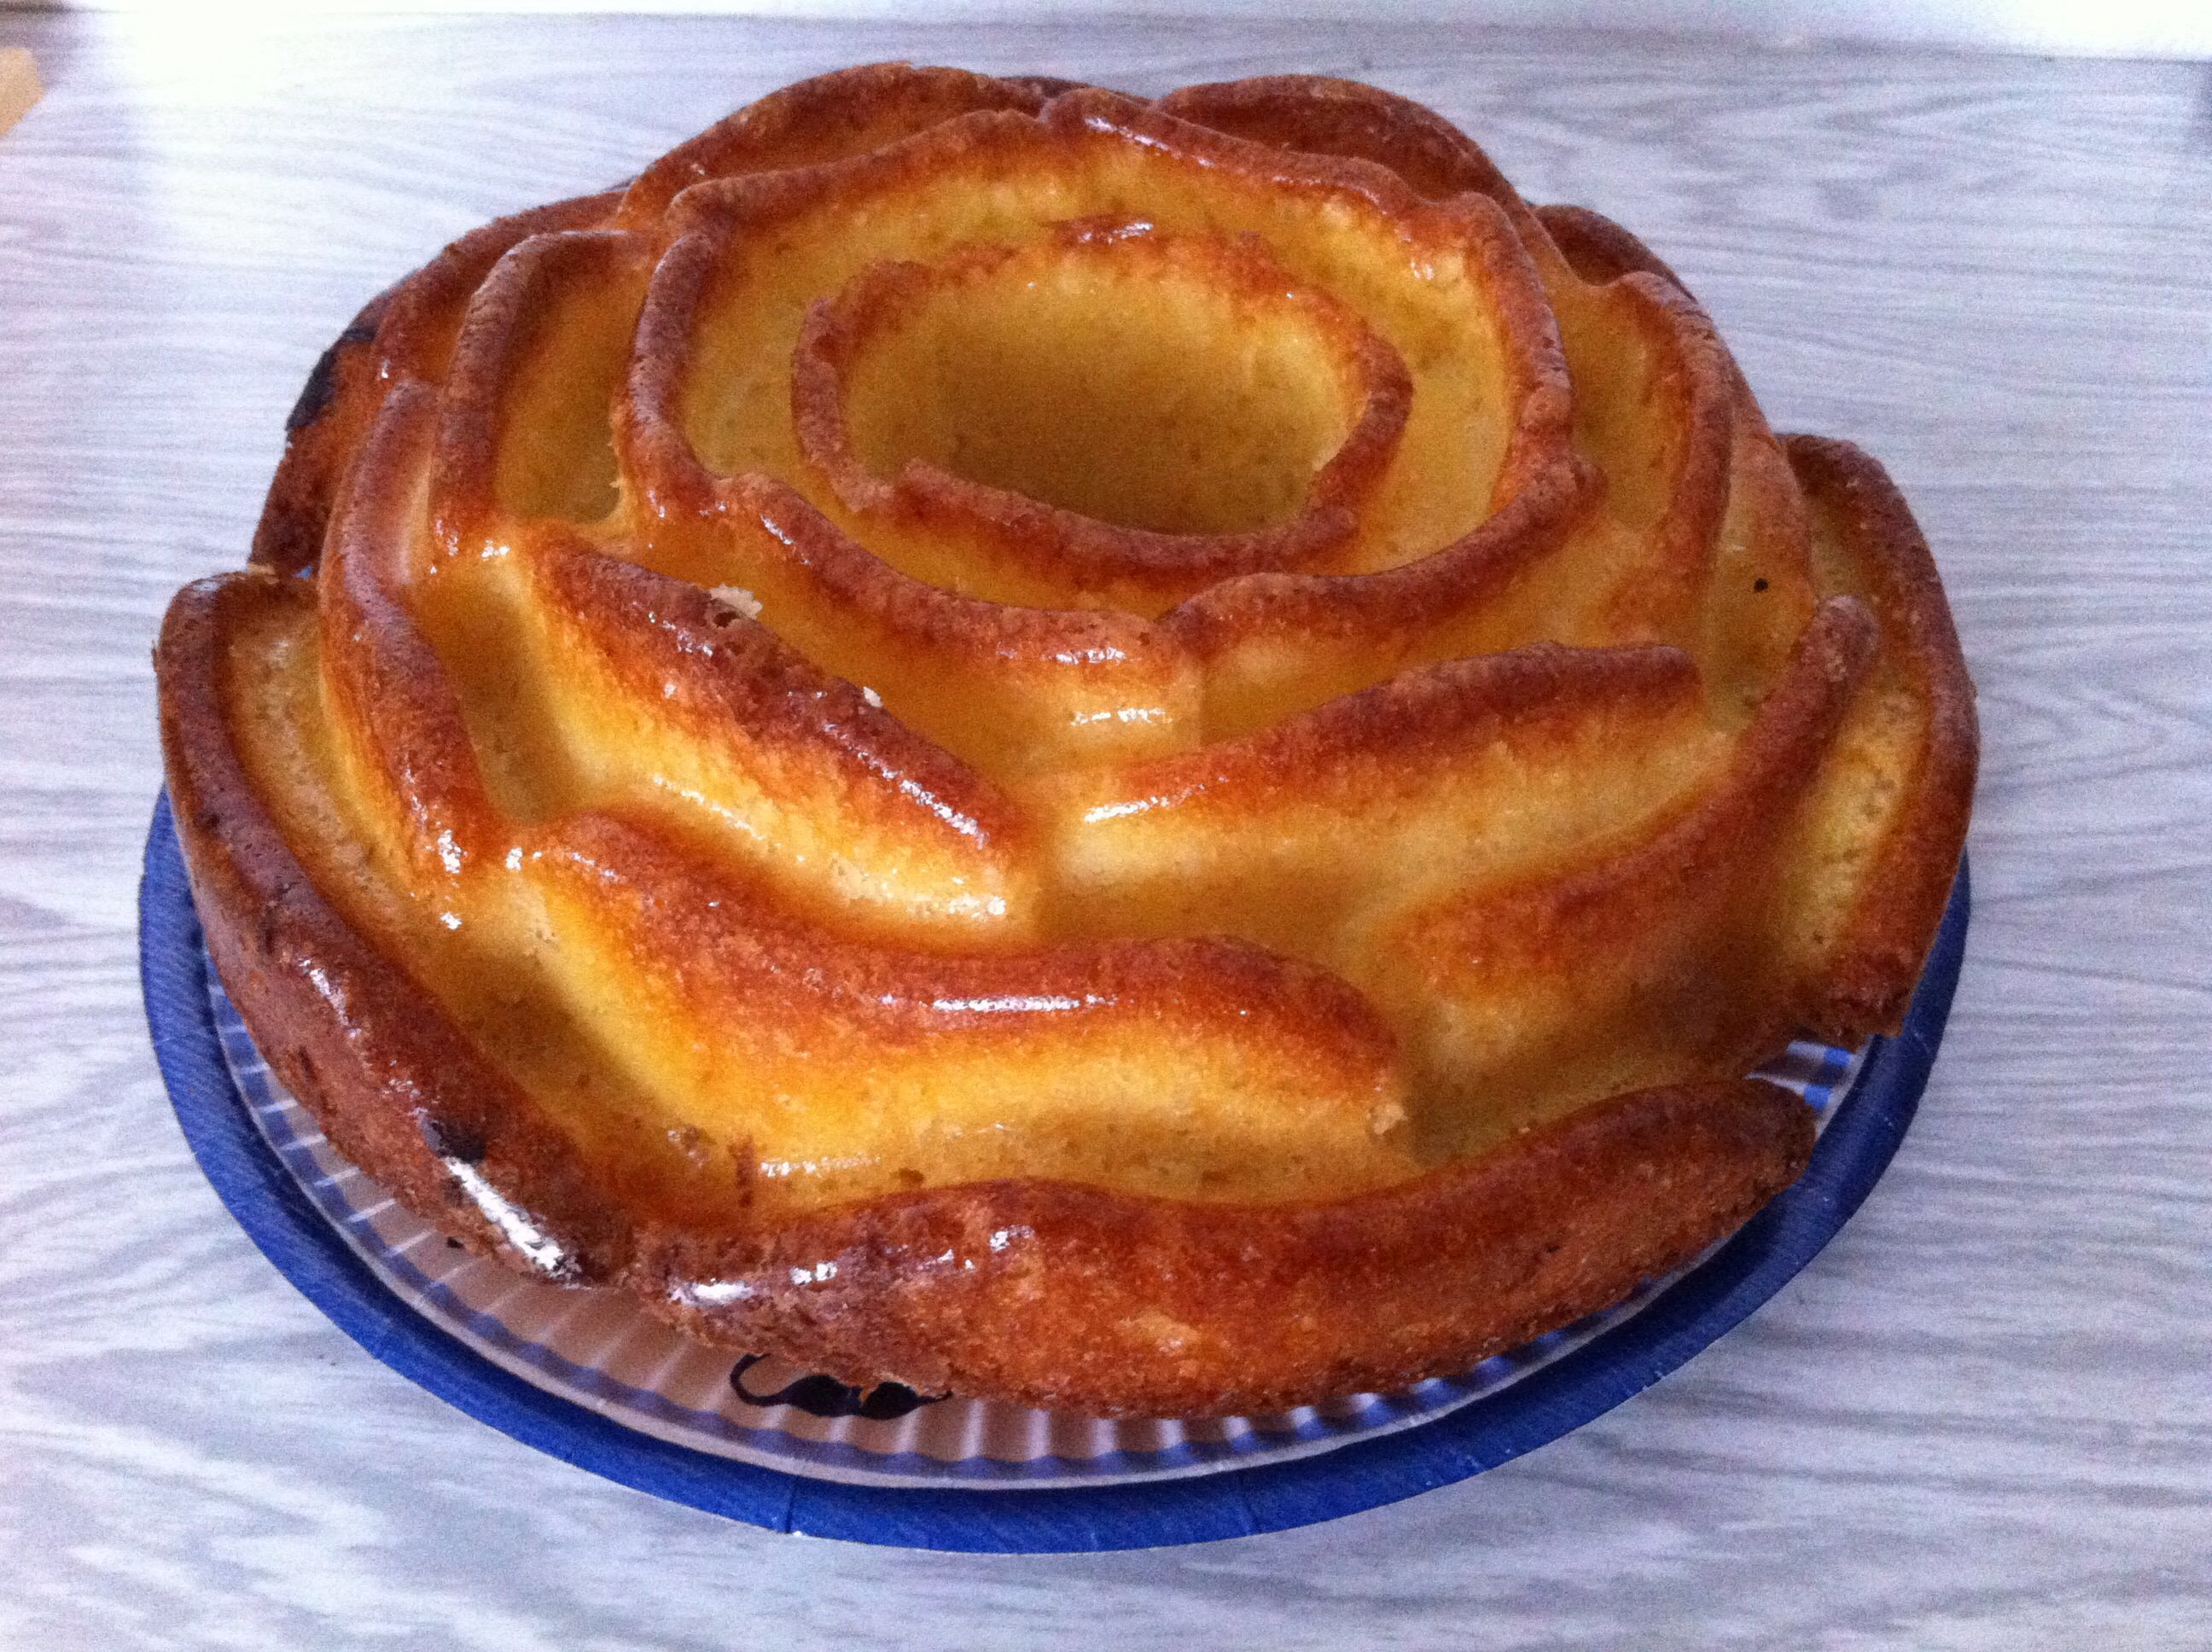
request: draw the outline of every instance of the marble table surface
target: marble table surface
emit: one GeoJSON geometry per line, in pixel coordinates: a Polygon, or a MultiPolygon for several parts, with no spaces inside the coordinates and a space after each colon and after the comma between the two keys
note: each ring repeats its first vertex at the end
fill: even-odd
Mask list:
{"type": "Polygon", "coordinates": [[[49,94],[0,144],[0,1645],[20,1649],[434,1647],[1024,1647],[2190,1648],[2212,1643],[2212,71],[2203,65],[1749,47],[1369,23],[1082,22],[963,27],[667,18],[362,19],[248,29],[3,13],[0,43],[33,48],[49,94]],[[1474,1480],[1320,1527],[1180,1550],[1063,1558],[934,1556],[782,1538],[653,1501],[546,1458],[447,1408],[359,1351],[264,1263],[217,1203],[181,1142],[149,1053],[135,971],[136,867],[158,780],[148,644],[177,585],[241,560],[286,409],[318,351],[365,296],[487,216],[606,183],[749,96],[836,64],[893,56],[1085,76],[1140,90],[1269,69],[1348,73],[1414,94],[1471,127],[1532,198],[1586,202],[1638,228],[1700,292],[1779,426],[1851,436],[1888,462],[1935,543],[1980,689],[1986,755],[1972,841],[1977,911],[1954,1022],[1918,1121],[1890,1173],[1839,1240],[1751,1321],[1656,1388],[1571,1436],[1474,1480]]]}

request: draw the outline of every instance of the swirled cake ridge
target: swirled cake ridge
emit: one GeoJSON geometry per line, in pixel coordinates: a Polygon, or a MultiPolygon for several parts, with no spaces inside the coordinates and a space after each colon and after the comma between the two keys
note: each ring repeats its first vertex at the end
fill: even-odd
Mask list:
{"type": "Polygon", "coordinates": [[[1898,1024],[1958,864],[1976,761],[1972,693],[1928,549],[1879,466],[1844,443],[1774,436],[1705,312],[1640,241],[1589,212],[1526,205],[1470,140],[1427,110],[1357,83],[1291,76],[1188,88],[1160,99],[891,64],[819,77],[753,103],[611,191],[487,225],[372,304],[333,349],[296,417],[248,566],[180,592],[158,650],[168,784],[212,955],[270,1060],[347,1153],[419,1212],[525,1269],[622,1285],[697,1334],[865,1378],[1109,1412],[1190,1413],[1283,1406],[1444,1372],[1613,1300],[1729,1231],[1797,1175],[1812,1142],[1802,1102],[1743,1076],[1801,1031],[1847,1042],[1898,1024]]]}

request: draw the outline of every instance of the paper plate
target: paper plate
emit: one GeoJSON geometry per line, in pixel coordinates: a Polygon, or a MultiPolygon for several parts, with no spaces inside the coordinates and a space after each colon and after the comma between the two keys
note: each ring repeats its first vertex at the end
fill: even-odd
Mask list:
{"type": "Polygon", "coordinates": [[[768,1360],[696,1344],[652,1318],[626,1291],[569,1290],[524,1278],[447,1242],[328,1148],[312,1117],[268,1070],[209,965],[165,798],[155,808],[141,898],[142,976],[155,1048],[184,1133],[217,1193],[265,1255],[314,1303],[373,1355],[464,1411],[538,1449],[641,1491],[774,1529],[889,1545],[983,1552],[1058,1552],[1142,1547],[1243,1535],[1330,1519],[1468,1477],[1559,1436],[1646,1387],[1733,1327],[1808,1261],[1857,1206],[1893,1155],[1912,1115],[1948,1017],[1970,902],[1963,868],[1903,1035],[1856,1053],[1800,1042],[1764,1074],[1800,1092],[1816,1112],[1820,1135],[1808,1173],[1743,1229],[1680,1274],[1651,1283],[1625,1303],[1453,1377],[1271,1416],[1127,1423],[915,1393],[892,1383],[864,1392],[768,1360]]]}

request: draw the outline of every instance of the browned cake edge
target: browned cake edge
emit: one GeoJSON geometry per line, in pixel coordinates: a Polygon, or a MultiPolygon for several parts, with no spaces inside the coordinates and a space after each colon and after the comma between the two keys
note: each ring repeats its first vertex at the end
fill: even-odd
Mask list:
{"type": "Polygon", "coordinates": [[[281,604],[312,607],[313,590],[303,581],[255,568],[198,581],[179,592],[166,616],[155,653],[165,770],[172,811],[206,943],[221,979],[272,1070],[306,1103],[337,1150],[376,1178],[406,1207],[466,1242],[532,1272],[580,1284],[616,1278],[629,1257],[628,1224],[607,1206],[564,1138],[531,1096],[477,1053],[428,992],[326,901],[299,862],[243,769],[230,729],[224,680],[233,628],[246,611],[281,604]]]}
{"type": "Polygon", "coordinates": [[[1854,1042],[1869,1031],[1899,1031],[1949,897],[1963,850],[1979,764],[1976,695],[1932,553],[1901,494],[1876,459],[1850,442],[1797,434],[1781,440],[1812,509],[1832,515],[1853,557],[1894,667],[1926,711],[1922,749],[1905,798],[1823,975],[1821,998],[1802,1008],[1807,1030],[1835,1042],[1854,1042]]]}
{"type": "Polygon", "coordinates": [[[853,1382],[880,1379],[1105,1415],[1191,1416],[1269,1412],[1347,1393],[1389,1390],[1454,1371],[1618,1301],[1644,1279],[1672,1271],[1737,1227],[1803,1171],[1814,1140],[1811,1111],[1790,1092],[1754,1080],[1638,1092],[1603,1102],[1530,1132],[1474,1161],[1349,1200],[1268,1207],[1200,1205],[1060,1183],[1015,1180],[900,1194],[828,1212],[743,1240],[650,1233],[642,1238],[634,1279],[659,1312],[716,1343],[764,1346],[853,1382]]]}

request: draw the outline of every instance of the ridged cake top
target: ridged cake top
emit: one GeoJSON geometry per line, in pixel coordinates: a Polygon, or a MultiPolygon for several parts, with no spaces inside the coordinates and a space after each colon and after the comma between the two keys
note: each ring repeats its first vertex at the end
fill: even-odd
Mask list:
{"type": "MultiPolygon", "coordinates": [[[[894,64],[823,77],[767,98],[653,164],[625,190],[490,225],[389,294],[340,353],[279,479],[256,556],[280,574],[231,597],[215,693],[246,787],[347,926],[416,983],[503,1088],[494,1133],[528,1129],[594,1218],[612,1267],[656,1232],[678,1249],[880,1198],[1018,1180],[1237,1208],[1343,1200],[1414,1184],[1617,1094],[1736,1078],[1802,1027],[1850,1037],[1894,1021],[1934,927],[1962,833],[1972,731],[1955,643],[1910,518],[1849,449],[1775,440],[1703,311],[1638,242],[1587,213],[1531,210],[1457,131],[1396,98],[1342,82],[1284,79],[1191,88],[1159,100],[894,64]]],[[[498,1197],[540,1214],[560,1199],[514,1183],[498,1197]]],[[[735,1274],[670,1285],[705,1308],[735,1274]]]]}

